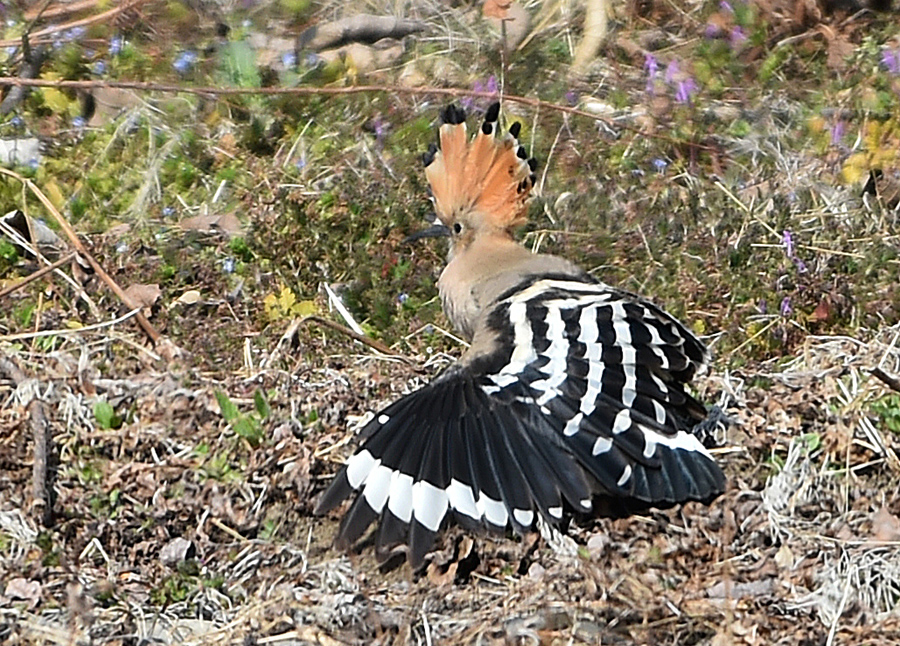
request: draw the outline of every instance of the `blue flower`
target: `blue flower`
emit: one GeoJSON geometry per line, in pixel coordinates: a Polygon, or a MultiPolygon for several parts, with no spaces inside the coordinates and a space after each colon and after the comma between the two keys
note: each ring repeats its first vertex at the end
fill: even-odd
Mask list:
{"type": "Polygon", "coordinates": [[[110,56],[117,56],[122,50],[124,43],[123,39],[117,35],[110,40],[108,52],[110,56]]]}
{"type": "Polygon", "coordinates": [[[75,129],[82,130],[86,125],[86,121],[83,117],[79,115],[72,119],[72,125],[75,129]]]}
{"type": "Polygon", "coordinates": [[[173,63],[173,67],[178,73],[183,75],[190,71],[190,70],[198,60],[197,54],[191,50],[187,50],[180,54],[173,63]]]}
{"type": "Polygon", "coordinates": [[[163,217],[169,218],[173,216],[175,213],[175,209],[170,206],[166,206],[162,209],[162,213],[163,217]]]}
{"type": "Polygon", "coordinates": [[[655,158],[651,162],[655,170],[659,173],[664,172],[668,165],[668,162],[663,159],[659,158],[655,158]]]}
{"type": "Polygon", "coordinates": [[[24,120],[18,115],[14,115],[10,121],[10,124],[15,128],[20,128],[24,127],[24,120]]]}
{"type": "Polygon", "coordinates": [[[292,52],[286,52],[282,54],[282,62],[283,66],[287,69],[291,69],[295,67],[297,63],[297,58],[295,53],[291,51],[292,52]]]}
{"type": "Polygon", "coordinates": [[[101,76],[105,74],[107,70],[106,63],[102,60],[98,60],[100,61],[96,61],[92,69],[92,72],[94,75],[101,76]]]}
{"type": "Polygon", "coordinates": [[[62,33],[62,39],[65,41],[72,41],[79,40],[85,36],[87,32],[86,27],[76,26],[62,33]]]}
{"type": "Polygon", "coordinates": [[[400,304],[403,304],[407,302],[409,298],[408,294],[404,293],[402,293],[398,295],[398,300],[400,304]]]}

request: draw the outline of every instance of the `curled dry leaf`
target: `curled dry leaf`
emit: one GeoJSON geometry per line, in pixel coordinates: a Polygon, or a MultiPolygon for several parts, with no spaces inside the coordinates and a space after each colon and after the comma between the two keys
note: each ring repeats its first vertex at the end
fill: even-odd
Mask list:
{"type": "Polygon", "coordinates": [[[894,515],[886,508],[882,507],[872,516],[872,531],[873,537],[876,542],[895,542],[900,541],[900,519],[894,515]]]}
{"type": "Polygon", "coordinates": [[[197,290],[188,290],[176,299],[173,304],[192,305],[197,303],[201,301],[202,299],[201,293],[197,290]]]}
{"type": "Polygon", "coordinates": [[[161,291],[158,284],[131,284],[125,291],[126,301],[126,305],[130,308],[140,307],[145,316],[150,316],[152,307],[161,296],[161,291]]]}
{"type": "Polygon", "coordinates": [[[21,577],[17,577],[10,580],[7,584],[4,594],[4,596],[10,599],[27,601],[29,609],[36,607],[40,599],[42,589],[40,583],[36,581],[31,581],[21,577]]]}

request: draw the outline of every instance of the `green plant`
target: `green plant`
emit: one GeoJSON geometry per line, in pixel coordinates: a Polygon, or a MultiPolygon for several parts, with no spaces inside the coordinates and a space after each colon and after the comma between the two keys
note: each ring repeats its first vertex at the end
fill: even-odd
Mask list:
{"type": "Polygon", "coordinates": [[[241,413],[237,407],[223,391],[216,390],[215,395],[224,419],[230,424],[235,433],[249,442],[251,446],[257,447],[264,437],[263,421],[271,415],[271,409],[262,391],[257,389],[254,394],[254,403],[255,411],[249,414],[241,413]]]}
{"type": "Polygon", "coordinates": [[[94,404],[93,409],[93,414],[98,426],[104,430],[108,430],[117,429],[121,427],[123,423],[123,418],[116,413],[112,405],[105,401],[99,401],[94,404]]]}
{"type": "Polygon", "coordinates": [[[894,433],[900,434],[900,395],[894,394],[890,394],[882,397],[871,404],[870,409],[873,413],[880,417],[887,429],[894,433]]]}

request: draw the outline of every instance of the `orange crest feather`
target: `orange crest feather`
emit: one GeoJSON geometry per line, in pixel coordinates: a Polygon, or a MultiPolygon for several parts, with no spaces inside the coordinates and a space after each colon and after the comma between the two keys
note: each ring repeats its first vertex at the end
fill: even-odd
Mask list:
{"type": "Polygon", "coordinates": [[[518,140],[520,124],[514,123],[508,133],[498,133],[499,102],[487,109],[485,120],[475,137],[469,140],[466,133],[465,115],[462,109],[450,104],[442,113],[442,124],[439,129],[439,149],[432,148],[425,156],[426,176],[430,184],[438,218],[449,227],[463,214],[469,213],[483,218],[482,224],[501,229],[511,229],[524,224],[531,190],[534,184],[534,160],[529,160],[518,140]]]}

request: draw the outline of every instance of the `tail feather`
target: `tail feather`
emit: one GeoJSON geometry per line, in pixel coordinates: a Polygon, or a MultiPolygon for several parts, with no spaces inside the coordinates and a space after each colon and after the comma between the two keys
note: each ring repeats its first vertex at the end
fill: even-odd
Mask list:
{"type": "Polygon", "coordinates": [[[430,184],[437,214],[444,225],[451,226],[460,212],[472,212],[490,216],[492,224],[505,228],[516,228],[524,223],[530,191],[534,182],[532,172],[535,162],[527,159],[527,155],[517,139],[519,129],[515,123],[508,133],[501,133],[498,127],[499,102],[488,108],[485,119],[474,138],[468,139],[463,110],[452,105],[442,113],[442,124],[439,129],[439,150],[425,156],[427,178],[430,184]]]}

